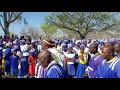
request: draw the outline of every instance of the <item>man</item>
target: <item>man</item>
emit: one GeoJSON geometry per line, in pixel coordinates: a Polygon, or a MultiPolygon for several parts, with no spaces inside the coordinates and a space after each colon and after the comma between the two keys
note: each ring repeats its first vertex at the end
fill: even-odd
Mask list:
{"type": "Polygon", "coordinates": [[[52,54],[52,56],[54,59],[55,60],[62,66],[63,66],[63,61],[64,57],[63,53],[56,48],[54,42],[53,42],[50,40],[43,40],[41,44],[43,52],[45,50],[49,50],[52,54]]]}
{"type": "Polygon", "coordinates": [[[39,64],[46,70],[43,70],[43,73],[42,73],[45,79],[46,78],[67,78],[67,75],[63,67],[60,65],[54,60],[53,61],[52,54],[50,51],[46,50],[42,52],[38,55],[39,64]]]}
{"type": "Polygon", "coordinates": [[[6,76],[9,72],[10,74],[10,63],[9,58],[12,54],[11,51],[12,43],[9,42],[6,44],[7,48],[4,54],[4,61],[5,59],[4,64],[4,72],[6,76]]]}
{"type": "Polygon", "coordinates": [[[110,46],[108,47],[104,47],[102,51],[102,54],[105,60],[103,63],[102,61],[102,63],[98,68],[96,73],[96,77],[99,78],[120,78],[120,59],[119,58],[114,56],[114,48],[110,46]]]}
{"type": "MultiPolygon", "coordinates": [[[[63,65],[63,58],[64,57],[61,52],[55,48],[55,44],[50,40],[46,39],[48,40],[42,40],[41,45],[41,52],[47,50],[49,50],[52,54],[52,56],[56,62],[57,61],[63,68],[64,63],[63,65]],[[63,56],[63,57],[62,57],[62,56],[63,56]]],[[[37,71],[39,72],[36,72],[37,76],[37,78],[43,78],[43,77],[40,72],[43,72],[44,68],[40,66],[37,66],[38,62],[36,65],[35,71],[37,71]],[[36,69],[37,69],[38,70],[36,70],[36,69]]]]}
{"type": "Polygon", "coordinates": [[[116,55],[119,59],[120,57],[120,43],[118,43],[114,45],[114,55],[116,55]]]}
{"type": "Polygon", "coordinates": [[[89,59],[88,65],[89,65],[87,69],[88,69],[88,72],[89,78],[95,78],[95,74],[98,67],[102,62],[104,60],[102,56],[102,54],[101,56],[99,52],[98,51],[98,45],[95,43],[94,43],[90,45],[89,49],[91,54],[92,54],[90,60],[89,59]]]}

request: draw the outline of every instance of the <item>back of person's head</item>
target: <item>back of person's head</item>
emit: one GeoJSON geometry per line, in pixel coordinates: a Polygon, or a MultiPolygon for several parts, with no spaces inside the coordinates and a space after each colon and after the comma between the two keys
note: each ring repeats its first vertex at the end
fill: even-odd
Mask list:
{"type": "Polygon", "coordinates": [[[40,53],[39,53],[38,57],[39,63],[41,66],[45,68],[51,63],[52,59],[52,55],[50,51],[49,50],[45,50],[43,51],[40,53]]]}

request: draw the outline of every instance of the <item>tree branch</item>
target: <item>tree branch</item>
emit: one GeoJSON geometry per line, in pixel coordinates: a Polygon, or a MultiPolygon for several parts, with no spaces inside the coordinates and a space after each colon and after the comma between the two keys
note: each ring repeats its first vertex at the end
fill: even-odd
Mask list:
{"type": "Polygon", "coordinates": [[[22,13],[21,11],[14,19],[9,22],[10,23],[14,22],[22,13]]]}
{"type": "Polygon", "coordinates": [[[4,31],[5,31],[3,26],[1,22],[1,19],[0,21],[0,25],[3,30],[4,31]]]}

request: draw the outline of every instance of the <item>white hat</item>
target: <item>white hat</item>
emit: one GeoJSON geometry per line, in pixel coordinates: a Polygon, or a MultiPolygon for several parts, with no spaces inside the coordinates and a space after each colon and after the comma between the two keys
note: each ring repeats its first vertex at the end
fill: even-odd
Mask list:
{"type": "Polygon", "coordinates": [[[81,40],[76,40],[75,44],[79,43],[80,42],[81,44],[81,40]]]}
{"type": "Polygon", "coordinates": [[[5,44],[7,45],[5,46],[9,46],[9,48],[12,44],[13,43],[9,42],[5,44]]]}
{"type": "Polygon", "coordinates": [[[16,44],[18,42],[14,41],[13,40],[13,44],[16,44]]]}
{"type": "Polygon", "coordinates": [[[31,43],[36,42],[36,40],[32,39],[31,43]]]}

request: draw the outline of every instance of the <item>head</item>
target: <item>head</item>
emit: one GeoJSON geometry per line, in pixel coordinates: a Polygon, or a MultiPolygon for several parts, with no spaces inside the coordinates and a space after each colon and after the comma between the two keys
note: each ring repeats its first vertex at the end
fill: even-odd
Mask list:
{"type": "Polygon", "coordinates": [[[84,52],[85,47],[84,46],[80,46],[80,51],[84,52]]]}
{"type": "Polygon", "coordinates": [[[94,43],[90,45],[89,50],[91,54],[95,54],[96,53],[98,49],[98,45],[95,43],[94,43]]]}
{"type": "Polygon", "coordinates": [[[38,59],[39,65],[40,65],[44,68],[45,68],[51,63],[52,59],[52,55],[50,51],[46,50],[38,54],[38,59]]]}
{"type": "Polygon", "coordinates": [[[42,50],[47,50],[48,48],[55,47],[55,44],[51,41],[47,40],[49,41],[46,40],[44,40],[41,42],[42,50]]]}
{"type": "Polygon", "coordinates": [[[108,61],[114,57],[114,48],[111,46],[107,46],[102,49],[102,54],[103,58],[107,60],[108,61]]]}
{"type": "Polygon", "coordinates": [[[87,45],[87,41],[83,41],[83,43],[86,47],[87,45]]]}
{"type": "Polygon", "coordinates": [[[81,42],[82,41],[78,40],[75,42],[76,46],[80,47],[81,43],[81,42]]]}
{"type": "Polygon", "coordinates": [[[68,47],[68,52],[71,52],[69,53],[73,52],[73,47],[68,47]]]}
{"type": "Polygon", "coordinates": [[[112,44],[111,42],[108,42],[104,43],[105,48],[107,45],[108,47],[113,45],[112,44]]]}
{"type": "Polygon", "coordinates": [[[119,53],[120,51],[120,43],[118,43],[114,45],[114,52],[119,53]]]}
{"type": "Polygon", "coordinates": [[[15,57],[17,53],[17,50],[13,50],[13,52],[12,52],[15,57]]]}

